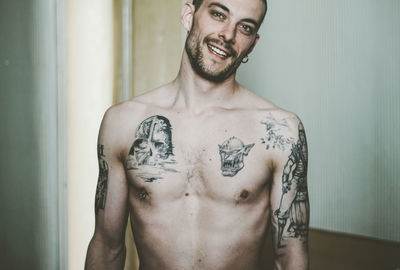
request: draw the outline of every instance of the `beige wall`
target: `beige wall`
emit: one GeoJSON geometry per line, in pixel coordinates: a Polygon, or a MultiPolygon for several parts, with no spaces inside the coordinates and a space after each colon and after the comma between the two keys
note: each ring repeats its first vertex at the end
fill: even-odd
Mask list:
{"type": "Polygon", "coordinates": [[[185,33],[180,22],[180,12],[184,1],[180,0],[159,1],[137,0],[133,2],[133,88],[135,96],[145,91],[169,82],[175,78],[179,68],[185,33]]]}
{"type": "MultiPolygon", "coordinates": [[[[67,4],[67,36],[68,130],[68,146],[69,179],[68,183],[69,225],[69,270],[83,269],[87,246],[94,231],[94,216],[93,205],[98,172],[96,156],[96,148],[97,134],[103,113],[111,105],[119,101],[118,90],[121,86],[122,74],[121,68],[122,62],[121,42],[122,28],[121,21],[123,1],[69,0],[67,4]]],[[[174,79],[178,71],[185,34],[180,24],[180,12],[183,0],[167,1],[156,1],[134,0],[132,4],[133,26],[133,54],[132,95],[137,95],[174,79]]],[[[133,242],[132,232],[128,228],[126,239],[128,252],[125,269],[137,269],[138,264],[136,251],[133,242]]]]}
{"type": "Polygon", "coordinates": [[[68,123],[68,148],[69,179],[68,184],[69,224],[69,270],[83,269],[87,246],[94,230],[94,199],[98,170],[96,148],[97,135],[102,116],[107,107],[111,105],[113,100],[114,78],[113,14],[113,0],[100,1],[96,0],[68,0],[67,5],[67,45],[68,123]]]}

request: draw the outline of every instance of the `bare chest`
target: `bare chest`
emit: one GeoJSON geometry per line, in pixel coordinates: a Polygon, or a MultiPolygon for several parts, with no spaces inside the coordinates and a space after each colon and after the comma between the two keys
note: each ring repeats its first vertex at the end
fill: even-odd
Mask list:
{"type": "Polygon", "coordinates": [[[135,136],[127,154],[125,167],[128,180],[131,188],[139,193],[137,198],[149,196],[170,200],[178,199],[187,196],[196,196],[200,198],[218,201],[234,202],[240,200],[250,200],[265,189],[271,174],[271,161],[265,153],[265,149],[261,142],[257,132],[250,123],[241,125],[230,120],[224,121],[181,121],[157,115],[146,119],[137,127],[135,136]]]}

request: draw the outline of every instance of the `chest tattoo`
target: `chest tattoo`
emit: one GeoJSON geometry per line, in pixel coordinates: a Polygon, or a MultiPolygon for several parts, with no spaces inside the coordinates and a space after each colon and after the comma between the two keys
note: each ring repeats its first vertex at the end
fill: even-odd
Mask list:
{"type": "Polygon", "coordinates": [[[144,169],[139,171],[137,175],[146,182],[152,182],[163,178],[162,175],[167,172],[178,172],[171,167],[177,162],[173,159],[172,128],[170,122],[166,117],[157,115],[156,116],[152,116],[144,120],[137,129],[135,135],[135,139],[130,149],[127,164],[127,170],[138,170],[139,168],[144,169]]]}
{"type": "Polygon", "coordinates": [[[221,169],[222,175],[228,177],[232,177],[236,175],[244,166],[244,156],[247,156],[252,148],[256,144],[250,144],[246,145],[239,139],[235,137],[232,137],[225,141],[224,141],[222,145],[219,145],[219,151],[221,159],[221,169]]]}

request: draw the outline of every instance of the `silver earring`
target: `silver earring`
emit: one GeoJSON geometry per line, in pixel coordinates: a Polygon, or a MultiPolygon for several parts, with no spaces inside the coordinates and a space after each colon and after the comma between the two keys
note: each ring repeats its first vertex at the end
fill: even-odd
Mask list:
{"type": "Polygon", "coordinates": [[[241,62],[245,64],[246,63],[249,61],[249,58],[247,54],[242,60],[241,62]]]}

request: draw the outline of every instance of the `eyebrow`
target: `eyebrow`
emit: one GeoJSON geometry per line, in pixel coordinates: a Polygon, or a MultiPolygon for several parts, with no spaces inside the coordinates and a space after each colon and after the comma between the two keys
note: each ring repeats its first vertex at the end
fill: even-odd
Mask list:
{"type": "Polygon", "coordinates": [[[229,8],[221,4],[216,2],[213,2],[209,4],[208,7],[209,8],[213,6],[216,6],[224,10],[229,13],[231,11],[228,9],[229,8]]]}
{"type": "MultiPolygon", "coordinates": [[[[229,8],[222,4],[215,2],[211,2],[208,6],[208,8],[215,6],[220,8],[229,13],[230,13],[230,12],[229,8]]],[[[259,24],[256,20],[249,18],[244,18],[246,19],[242,19],[241,21],[250,23],[254,24],[254,26],[258,27],[259,25],[259,24]]]]}
{"type": "Polygon", "coordinates": [[[254,26],[258,27],[259,25],[257,21],[253,19],[249,18],[245,18],[247,19],[242,19],[243,23],[244,22],[252,23],[254,26]]]}

